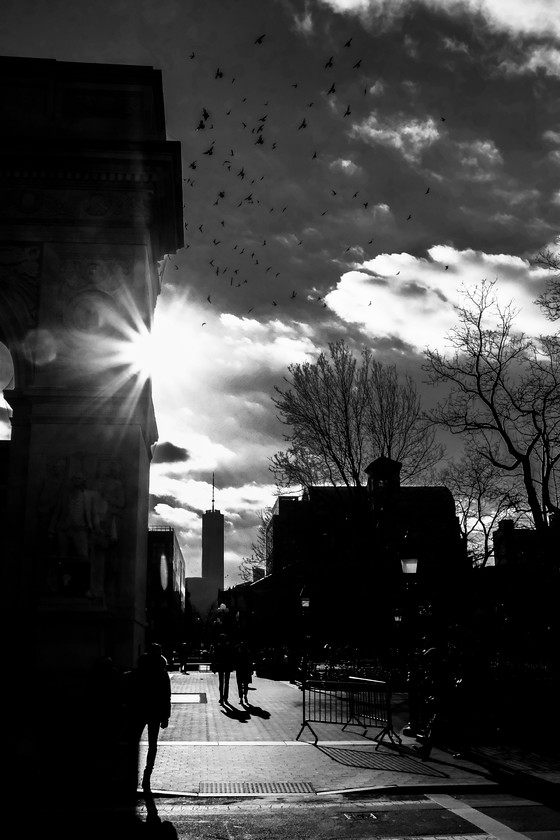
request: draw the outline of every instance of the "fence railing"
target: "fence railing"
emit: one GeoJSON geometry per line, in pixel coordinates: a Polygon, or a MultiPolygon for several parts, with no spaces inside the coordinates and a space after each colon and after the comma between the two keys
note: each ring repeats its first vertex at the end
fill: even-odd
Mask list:
{"type": "Polygon", "coordinates": [[[318,737],[310,723],[342,724],[343,729],[352,724],[363,727],[363,736],[372,726],[381,730],[373,739],[377,744],[376,750],[386,736],[391,742],[401,744],[401,739],[393,729],[391,705],[391,692],[388,684],[384,681],[353,677],[343,681],[319,680],[307,680],[302,684],[303,700],[302,725],[296,740],[298,740],[306,727],[311,731],[317,745],[318,737]]]}

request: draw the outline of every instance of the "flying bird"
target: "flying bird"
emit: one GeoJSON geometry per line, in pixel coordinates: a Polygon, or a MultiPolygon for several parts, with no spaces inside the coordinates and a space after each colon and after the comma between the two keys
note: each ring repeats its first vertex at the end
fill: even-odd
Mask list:
{"type": "Polygon", "coordinates": [[[210,304],[211,302],[211,297],[209,294],[207,297],[207,300],[210,304]]]}
{"type": "Polygon", "coordinates": [[[334,94],[335,92],[335,84],[333,83],[330,88],[327,92],[327,95],[334,94]]]}
{"type": "Polygon", "coordinates": [[[307,124],[305,119],[304,117],[301,123],[298,128],[298,130],[303,129],[307,127],[307,124]]]}
{"type": "Polygon", "coordinates": [[[411,220],[412,216],[410,213],[407,218],[407,220],[411,220]]]}
{"type": "Polygon", "coordinates": [[[352,37],[343,45],[346,47],[350,47],[352,39],[352,37]]]}
{"type": "Polygon", "coordinates": [[[325,68],[329,68],[333,66],[333,56],[331,56],[325,64],[325,68]]]}
{"type": "Polygon", "coordinates": [[[212,155],[214,150],[214,144],[212,144],[207,150],[203,152],[203,154],[208,155],[212,155]]]}
{"type": "Polygon", "coordinates": [[[263,43],[263,39],[265,38],[266,33],[262,35],[255,39],[254,44],[259,44],[259,45],[263,43]]]}
{"type": "Polygon", "coordinates": [[[350,107],[348,105],[347,108],[344,114],[344,117],[349,116],[351,113],[350,107]]]}
{"type": "Polygon", "coordinates": [[[361,59],[360,59],[353,65],[353,69],[358,69],[360,67],[361,63],[361,59]]]}
{"type": "Polygon", "coordinates": [[[430,190],[430,187],[428,187],[425,193],[425,195],[429,194],[430,190]]]}
{"type": "Polygon", "coordinates": [[[215,79],[223,77],[223,73],[220,69],[219,67],[218,67],[215,74],[215,79]]]}

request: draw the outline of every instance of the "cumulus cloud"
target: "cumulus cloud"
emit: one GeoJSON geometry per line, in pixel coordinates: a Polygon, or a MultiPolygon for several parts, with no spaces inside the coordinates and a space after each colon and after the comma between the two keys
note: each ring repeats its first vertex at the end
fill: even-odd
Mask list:
{"type": "Polygon", "coordinates": [[[338,158],[329,164],[329,168],[340,171],[348,175],[354,175],[361,169],[353,161],[345,159],[338,158]]]}
{"type": "Polygon", "coordinates": [[[492,140],[476,139],[478,140],[457,143],[456,148],[459,158],[460,168],[457,174],[461,178],[478,181],[486,181],[495,177],[496,170],[503,162],[502,155],[492,140]]]}
{"type": "Polygon", "coordinates": [[[503,72],[507,75],[521,75],[527,73],[537,73],[542,72],[546,75],[556,77],[560,77],[560,50],[554,46],[538,44],[527,48],[526,53],[522,61],[515,61],[508,59],[501,62],[500,67],[503,72]]]}
{"type": "Polygon", "coordinates": [[[396,21],[408,10],[417,6],[440,10],[448,14],[469,12],[473,14],[481,13],[493,27],[514,33],[537,35],[546,35],[553,34],[560,37],[560,11],[556,0],[485,0],[318,0],[323,4],[338,12],[358,15],[366,19],[372,14],[381,17],[385,20],[396,21]]]}
{"type": "Polygon", "coordinates": [[[443,350],[447,348],[446,335],[456,323],[456,307],[463,302],[461,291],[463,287],[472,289],[484,280],[500,279],[497,290],[501,304],[513,303],[519,311],[517,327],[531,334],[547,332],[547,323],[533,300],[542,292],[546,271],[532,266],[527,260],[506,254],[488,254],[469,249],[460,251],[450,246],[439,245],[430,248],[426,257],[416,257],[406,253],[383,254],[344,274],[337,286],[326,298],[327,305],[346,322],[359,325],[366,333],[377,341],[383,340],[396,350],[399,340],[405,353],[409,347],[420,353],[427,346],[443,350]]]}
{"type": "Polygon", "coordinates": [[[352,135],[365,141],[394,148],[410,163],[416,163],[420,161],[422,152],[439,139],[440,133],[433,118],[429,117],[423,120],[419,119],[409,119],[401,115],[393,118],[379,116],[374,112],[363,121],[353,126],[352,135]]]}

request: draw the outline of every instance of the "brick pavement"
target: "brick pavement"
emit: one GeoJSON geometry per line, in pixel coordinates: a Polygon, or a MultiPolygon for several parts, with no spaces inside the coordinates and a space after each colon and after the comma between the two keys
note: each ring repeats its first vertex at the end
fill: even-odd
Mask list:
{"type": "MultiPolygon", "coordinates": [[[[319,741],[315,747],[313,735],[306,726],[297,741],[302,724],[302,694],[298,687],[285,682],[253,677],[248,709],[238,705],[234,674],[230,686],[230,707],[222,707],[218,701],[217,675],[194,671],[187,675],[171,672],[173,702],[170,723],[166,730],[161,730],[156,763],[152,777],[152,791],[192,795],[216,795],[252,783],[279,793],[279,786],[302,785],[319,794],[354,789],[412,786],[425,787],[491,783],[490,774],[471,762],[453,759],[449,754],[433,749],[430,761],[424,763],[411,752],[412,740],[403,738],[403,754],[383,743],[378,750],[372,739],[379,730],[371,729],[364,736],[362,727],[311,723],[319,741]],[[206,702],[178,702],[187,699],[196,699],[200,694],[206,702]]],[[[143,740],[140,750],[140,761],[143,766],[147,744],[143,740]]],[[[407,720],[395,719],[395,730],[399,731],[407,720]]]]}

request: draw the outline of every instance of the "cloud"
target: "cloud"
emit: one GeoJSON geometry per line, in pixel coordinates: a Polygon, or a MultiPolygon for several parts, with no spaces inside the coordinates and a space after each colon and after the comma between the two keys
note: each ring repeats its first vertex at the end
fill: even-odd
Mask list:
{"type": "Polygon", "coordinates": [[[184,462],[190,459],[190,453],[184,448],[175,446],[174,444],[168,441],[165,441],[157,444],[152,461],[154,463],[163,463],[184,462]]]}
{"type": "Polygon", "coordinates": [[[451,15],[469,13],[473,15],[482,14],[490,26],[517,34],[540,35],[560,35],[560,12],[556,0],[471,0],[318,0],[323,4],[338,12],[360,16],[365,22],[372,16],[382,19],[386,25],[389,20],[393,25],[409,10],[420,7],[437,10],[451,15]]]}
{"type": "Polygon", "coordinates": [[[362,267],[348,272],[341,277],[336,289],[326,296],[327,305],[347,323],[358,324],[379,347],[390,347],[398,352],[399,343],[402,353],[422,351],[427,345],[440,350],[448,349],[446,334],[457,322],[456,307],[462,303],[461,287],[473,289],[484,280],[498,279],[497,293],[501,305],[512,303],[519,311],[516,327],[534,336],[549,331],[549,326],[534,301],[543,288],[547,270],[533,267],[528,260],[506,254],[488,254],[469,249],[460,251],[450,246],[441,245],[430,248],[426,257],[416,257],[406,253],[383,254],[364,263],[362,267]]]}
{"type": "Polygon", "coordinates": [[[410,163],[419,163],[423,151],[439,139],[440,133],[433,118],[429,117],[423,120],[419,119],[408,119],[404,116],[382,118],[375,113],[371,113],[365,120],[353,126],[351,134],[369,142],[395,148],[410,163]]]}
{"type": "Polygon", "coordinates": [[[360,167],[356,165],[353,161],[345,159],[338,158],[330,163],[329,166],[330,169],[337,170],[351,176],[355,174],[360,171],[360,167]]]}
{"type": "Polygon", "coordinates": [[[496,170],[503,162],[502,155],[492,140],[478,140],[457,143],[455,148],[458,154],[460,169],[456,174],[463,179],[478,181],[486,181],[495,177],[496,170]]]}
{"type": "Polygon", "coordinates": [[[552,46],[539,44],[527,47],[523,60],[519,61],[514,61],[510,59],[506,59],[500,63],[500,68],[507,75],[515,76],[530,73],[536,74],[542,71],[546,75],[554,77],[560,77],[560,49],[552,46]]]}

